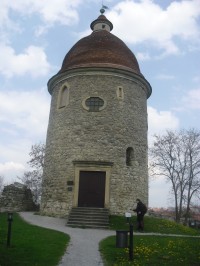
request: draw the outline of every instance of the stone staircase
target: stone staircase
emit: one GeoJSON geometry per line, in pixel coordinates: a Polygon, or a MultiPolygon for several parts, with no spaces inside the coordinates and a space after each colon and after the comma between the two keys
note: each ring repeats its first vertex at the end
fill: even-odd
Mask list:
{"type": "Polygon", "coordinates": [[[72,208],[70,213],[68,217],[67,225],[72,227],[89,228],[98,228],[107,229],[109,225],[109,210],[104,208],[83,207],[75,207],[77,208],[72,208]]]}

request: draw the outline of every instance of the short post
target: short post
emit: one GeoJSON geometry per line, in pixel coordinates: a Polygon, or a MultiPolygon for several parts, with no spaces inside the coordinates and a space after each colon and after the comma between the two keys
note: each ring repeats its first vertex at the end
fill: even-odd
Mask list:
{"type": "Polygon", "coordinates": [[[10,247],[11,237],[11,229],[13,218],[13,213],[8,213],[8,226],[7,241],[7,247],[10,247]]]}
{"type": "Polygon", "coordinates": [[[129,260],[133,260],[133,224],[130,224],[130,231],[129,246],[129,260]]]}

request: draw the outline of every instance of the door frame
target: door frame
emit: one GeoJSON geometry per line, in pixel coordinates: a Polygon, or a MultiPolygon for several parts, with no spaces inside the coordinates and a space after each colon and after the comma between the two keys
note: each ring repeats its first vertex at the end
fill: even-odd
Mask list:
{"type": "Polygon", "coordinates": [[[78,206],[79,188],[79,183],[80,171],[100,171],[105,172],[105,191],[104,208],[109,208],[110,190],[110,183],[111,169],[113,165],[113,163],[111,162],[105,162],[87,161],[74,161],[73,164],[74,164],[75,178],[74,186],[74,190],[73,207],[77,207],[78,206]]]}

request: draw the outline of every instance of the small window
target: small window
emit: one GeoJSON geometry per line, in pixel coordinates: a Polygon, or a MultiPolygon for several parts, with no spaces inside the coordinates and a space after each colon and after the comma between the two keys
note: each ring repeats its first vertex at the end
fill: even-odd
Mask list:
{"type": "Polygon", "coordinates": [[[124,98],[124,92],[122,87],[118,87],[117,90],[117,95],[118,99],[123,100],[124,98]]]}
{"type": "Polygon", "coordinates": [[[101,110],[101,109],[104,105],[104,103],[103,99],[102,99],[98,97],[92,97],[88,98],[85,102],[86,107],[90,108],[89,109],[89,111],[93,112],[97,112],[101,110]]]}
{"type": "Polygon", "coordinates": [[[58,104],[58,108],[60,108],[58,109],[63,108],[68,105],[69,99],[69,89],[65,84],[61,89],[59,95],[58,104]]]}
{"type": "Polygon", "coordinates": [[[126,165],[128,166],[132,166],[133,165],[134,157],[134,151],[132,147],[128,147],[126,151],[126,165]]]}
{"type": "Polygon", "coordinates": [[[106,27],[103,23],[102,28],[102,29],[106,29],[104,28],[106,27]]]}

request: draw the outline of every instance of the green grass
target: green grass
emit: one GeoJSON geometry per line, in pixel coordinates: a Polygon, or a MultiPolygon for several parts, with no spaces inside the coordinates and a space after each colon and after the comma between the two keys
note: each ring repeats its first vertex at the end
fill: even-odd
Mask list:
{"type": "MultiPolygon", "coordinates": [[[[112,236],[105,239],[100,242],[100,250],[106,266],[124,266],[133,265],[137,266],[156,265],[161,265],[180,266],[178,265],[196,266],[200,265],[200,238],[190,237],[184,237],[154,236],[150,236],[143,234],[145,235],[134,235],[134,257],[133,262],[129,260],[129,248],[116,248],[116,237],[112,236]]],[[[200,236],[199,230],[192,229],[174,222],[162,219],[154,218],[145,216],[145,228],[144,233],[152,232],[166,234],[174,234],[183,235],[200,236]]],[[[117,230],[129,230],[129,225],[124,217],[120,216],[110,216],[110,229],[117,230]]],[[[130,222],[134,225],[134,229],[136,229],[136,217],[132,217],[130,222]]]]}
{"type": "MultiPolygon", "coordinates": [[[[168,220],[145,216],[144,219],[144,232],[149,233],[149,232],[153,232],[165,234],[194,235],[200,235],[200,230],[198,230],[179,224],[176,223],[172,221],[168,220]]],[[[113,230],[129,230],[129,225],[127,222],[126,218],[123,216],[110,216],[110,229],[113,230]]],[[[132,216],[130,222],[133,224],[135,232],[137,227],[136,216],[132,216]]]]}
{"type": "Polygon", "coordinates": [[[133,261],[129,260],[129,248],[116,248],[116,240],[115,235],[107,238],[100,242],[100,251],[104,259],[106,266],[121,266],[134,265],[140,266],[153,265],[153,266],[157,265],[184,266],[182,265],[192,266],[196,266],[200,265],[200,238],[180,237],[171,237],[149,236],[134,236],[133,261]]]}
{"type": "Polygon", "coordinates": [[[58,264],[61,258],[64,253],[69,242],[69,236],[63,233],[52,230],[39,227],[31,225],[25,222],[18,214],[14,214],[12,225],[11,238],[11,243],[10,247],[7,247],[7,231],[8,225],[7,218],[7,214],[0,213],[0,266],[54,266],[58,264]]]}

